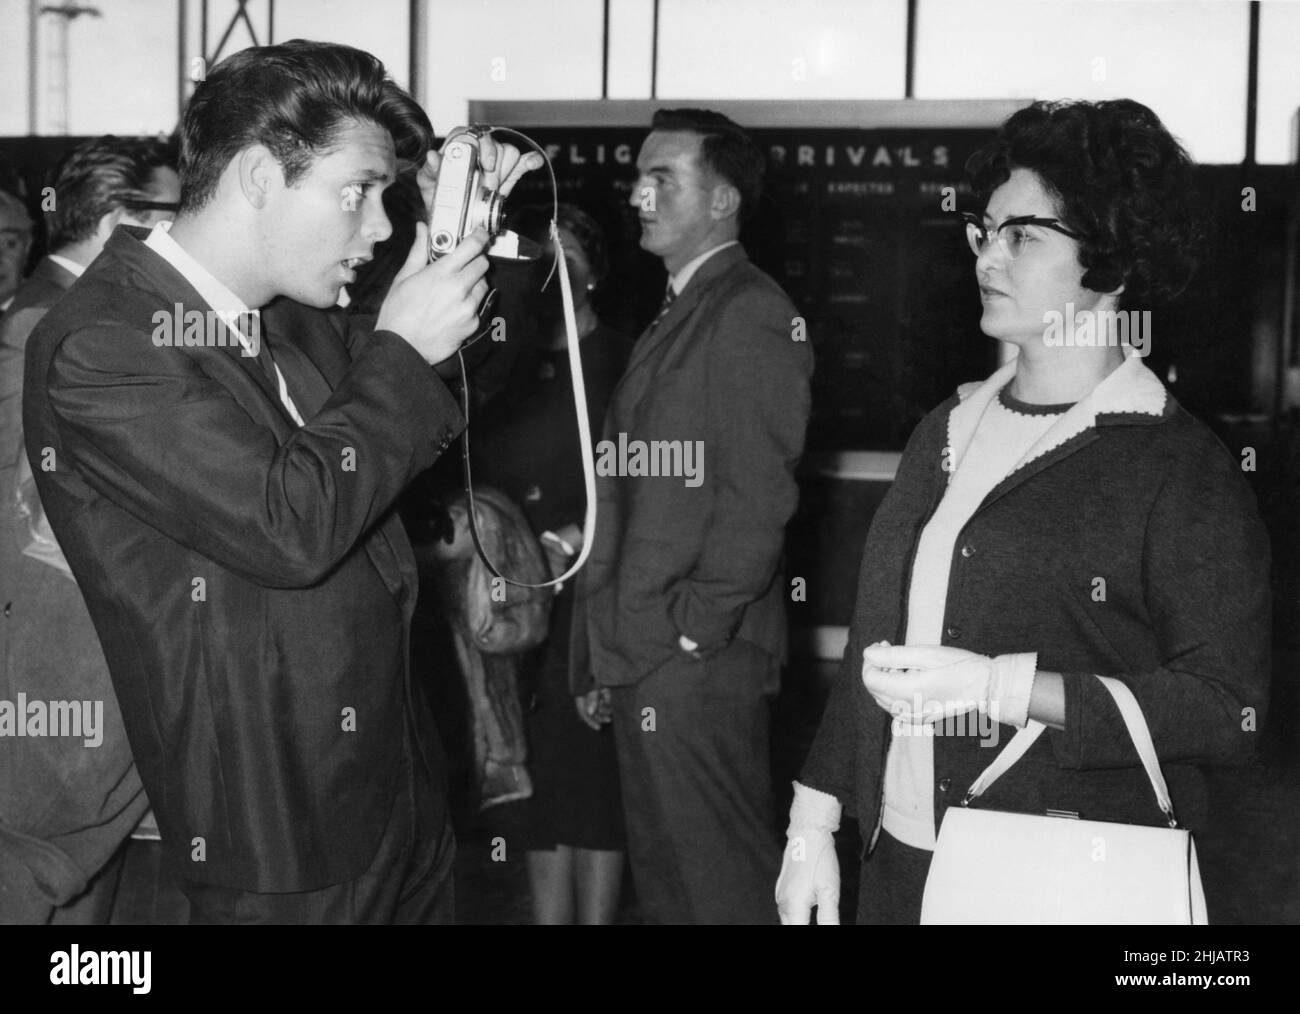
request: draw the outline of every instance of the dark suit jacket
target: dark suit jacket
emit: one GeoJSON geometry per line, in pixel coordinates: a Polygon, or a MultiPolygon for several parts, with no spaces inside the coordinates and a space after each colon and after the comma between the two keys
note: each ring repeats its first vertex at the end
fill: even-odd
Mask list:
{"type": "Polygon", "coordinates": [[[159,348],[153,342],[155,311],[207,307],[183,277],[141,242],[146,232],[122,227],[73,290],[43,319],[28,344],[24,412],[27,446],[48,515],[84,595],[103,644],[133,751],[163,835],[165,854],[178,875],[205,883],[257,891],[304,891],[354,878],[367,867],[378,846],[394,799],[408,721],[414,711],[418,742],[429,735],[427,716],[412,705],[407,637],[416,590],[415,561],[392,505],[403,486],[445,448],[463,424],[452,396],[408,344],[392,333],[349,330],[339,314],[279,302],[263,311],[263,347],[272,346],[307,425],[298,429],[283,408],[267,371],[237,348],[159,348]],[[55,470],[41,470],[43,448],[54,451],[55,470]]]}
{"type": "Polygon", "coordinates": [[[683,633],[708,653],[739,637],[782,659],[786,649],[785,590],[779,576],[785,525],[798,504],[795,470],[802,448],[810,407],[811,347],[794,336],[795,307],[773,280],[751,264],[742,247],[734,245],[705,260],[663,319],[639,339],[606,416],[602,438],[613,441],[702,441],[702,483],[688,487],[683,477],[599,476],[597,520],[591,557],[579,578],[575,615],[573,689],[580,693],[592,685],[625,685],[637,682],[682,651],[677,641],[683,633]]]}

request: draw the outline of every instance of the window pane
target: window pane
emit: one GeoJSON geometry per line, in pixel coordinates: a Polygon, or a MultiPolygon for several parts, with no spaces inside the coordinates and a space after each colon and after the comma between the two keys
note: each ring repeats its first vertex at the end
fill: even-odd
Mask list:
{"type": "Polygon", "coordinates": [[[1249,9],[1246,3],[1064,0],[1046,4],[1030,0],[920,0],[918,12],[917,98],[1132,98],[1150,106],[1199,162],[1239,163],[1244,153],[1249,9]]]}
{"type": "MultiPolygon", "coordinates": [[[[409,80],[409,4],[403,0],[275,0],[275,41],[282,42],[297,38],[346,44],[370,52],[383,62],[389,74],[405,88],[409,80]]],[[[253,9],[262,5],[252,4],[249,11],[260,31],[263,23],[253,9]]],[[[211,11],[222,11],[222,4],[210,4],[211,11]]]]}
{"type": "Polygon", "coordinates": [[[733,0],[727,3],[692,0],[663,0],[660,9],[658,96],[662,98],[902,98],[904,89],[906,37],[906,0],[733,0]]]}
{"type": "Polygon", "coordinates": [[[1300,100],[1300,3],[1282,3],[1274,1],[1262,3],[1260,19],[1259,71],[1257,118],[1256,159],[1262,163],[1285,163],[1297,158],[1294,147],[1297,129],[1295,119],[1300,100]]]}
{"type": "Polygon", "coordinates": [[[426,109],[437,131],[443,132],[466,121],[468,100],[599,98],[600,92],[603,0],[443,0],[429,5],[428,84],[426,109]]]}
{"type": "Polygon", "coordinates": [[[159,4],[150,0],[117,0],[113,3],[95,4],[102,16],[81,16],[67,24],[67,124],[62,125],[64,69],[58,57],[62,17],[48,12],[39,16],[38,66],[38,133],[149,135],[173,130],[177,120],[177,12],[175,4],[159,4]]]}
{"type": "Polygon", "coordinates": [[[0,0],[0,25],[4,26],[0,34],[0,94],[7,98],[0,104],[0,136],[24,135],[28,133],[27,83],[28,77],[27,0],[0,0]]]}

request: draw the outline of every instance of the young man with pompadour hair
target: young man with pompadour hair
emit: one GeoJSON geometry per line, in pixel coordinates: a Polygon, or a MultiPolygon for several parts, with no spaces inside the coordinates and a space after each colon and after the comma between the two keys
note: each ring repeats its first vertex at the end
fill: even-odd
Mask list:
{"type": "MultiPolygon", "coordinates": [[[[190,901],[192,923],[450,922],[454,849],[436,735],[409,671],[408,637],[416,593],[416,563],[393,505],[400,491],[450,444],[464,424],[454,399],[432,368],[474,332],[486,285],[485,232],[473,232],[452,253],[429,265],[424,224],[375,319],[347,319],[334,309],[341,289],[391,232],[381,196],[403,168],[418,168],[426,194],[439,167],[428,117],[370,55],[347,46],[298,41],[233,54],[199,83],[181,125],[181,208],[171,229],[117,230],[100,258],[36,330],[28,347],[24,410],[27,447],[43,501],[102,640],[129,739],[162,833],[164,858],[190,901]],[[170,313],[181,342],[156,344],[157,315],[170,313]]],[[[488,184],[506,193],[537,160],[485,138],[478,142],[488,184]]]]}

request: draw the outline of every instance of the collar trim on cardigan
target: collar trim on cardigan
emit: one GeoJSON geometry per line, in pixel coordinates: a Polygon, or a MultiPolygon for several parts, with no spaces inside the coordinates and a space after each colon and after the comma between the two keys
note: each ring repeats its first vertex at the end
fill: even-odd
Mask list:
{"type": "MultiPolygon", "coordinates": [[[[1137,355],[1130,355],[1123,363],[1100,382],[1092,391],[1064,413],[1030,449],[1009,474],[1013,474],[1030,463],[1098,425],[1100,416],[1148,416],[1157,420],[1165,415],[1170,401],[1165,387],[1137,355]]],[[[949,457],[948,470],[949,481],[964,457],[985,410],[1001,389],[1016,374],[1017,360],[1012,359],[985,381],[962,385],[957,392],[959,402],[949,413],[947,424],[949,457]]]]}

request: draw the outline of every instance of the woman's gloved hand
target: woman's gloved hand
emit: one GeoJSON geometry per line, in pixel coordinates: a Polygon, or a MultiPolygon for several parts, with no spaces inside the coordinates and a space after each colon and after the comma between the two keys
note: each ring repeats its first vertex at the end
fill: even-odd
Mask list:
{"type": "Polygon", "coordinates": [[[977,709],[988,712],[995,721],[1023,728],[1028,718],[1029,700],[1037,667],[1037,654],[1032,652],[991,657],[951,646],[929,645],[892,646],[882,642],[864,649],[863,684],[880,706],[900,721],[916,725],[936,722],[977,709]]]}
{"type": "Polygon", "coordinates": [[[818,925],[839,925],[840,872],[833,835],[839,826],[842,807],[835,797],[795,782],[785,851],[775,891],[778,911],[782,925],[808,925],[812,906],[817,906],[818,925]]]}

